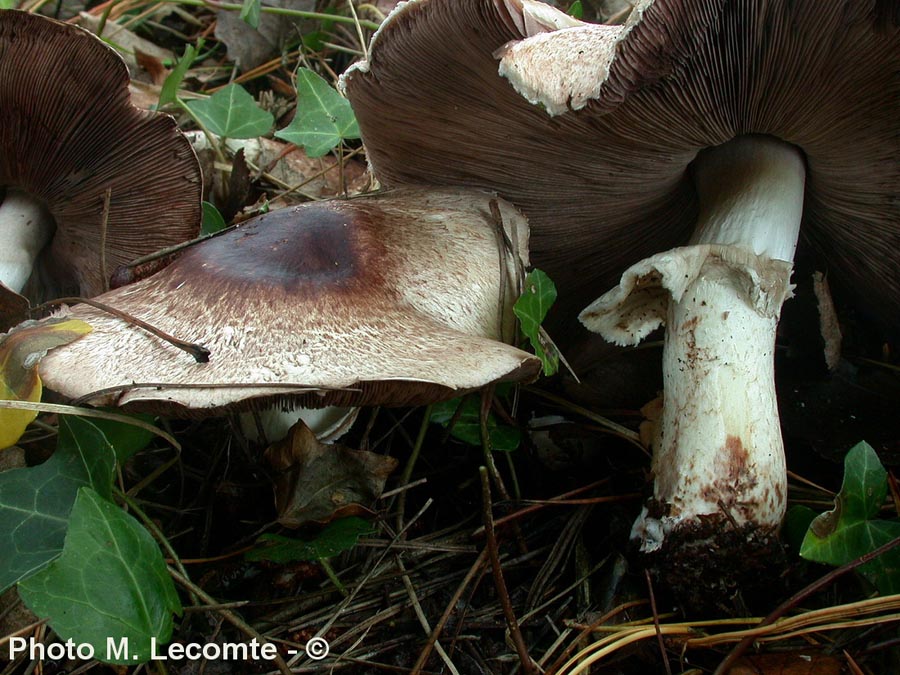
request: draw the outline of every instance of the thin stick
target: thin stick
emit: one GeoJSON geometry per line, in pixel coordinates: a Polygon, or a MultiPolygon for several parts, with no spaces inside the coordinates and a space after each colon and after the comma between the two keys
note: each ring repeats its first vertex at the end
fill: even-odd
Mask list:
{"type": "Polygon", "coordinates": [[[599,425],[608,429],[639,448],[642,452],[647,453],[640,440],[640,435],[636,432],[597,414],[585,408],[572,403],[563,398],[537,388],[529,387],[525,387],[526,391],[539,397],[557,404],[594,422],[599,425]]]}
{"type": "MultiPolygon", "coordinates": [[[[411,454],[400,477],[398,487],[403,487],[409,484],[414,468],[420,454],[429,425],[432,411],[432,405],[430,404],[424,409],[424,416],[419,429],[417,437],[413,446],[411,454]]],[[[397,530],[403,529],[403,521],[406,502],[406,491],[402,491],[398,498],[397,521],[397,530]]]]}
{"type": "Polygon", "coordinates": [[[488,549],[484,548],[473,564],[447,604],[443,614],[433,630],[412,669],[410,675],[420,675],[433,649],[451,616],[457,608],[457,604],[466,588],[479,573],[487,561],[489,556],[488,549]]]}
{"type": "Polygon", "coordinates": [[[652,581],[649,570],[644,569],[645,573],[654,626],[662,660],[664,664],[667,675],[672,675],[672,672],[665,649],[665,645],[660,627],[659,616],[653,589],[652,581]]]}
{"type": "Polygon", "coordinates": [[[53,305],[82,303],[110,314],[132,325],[136,325],[157,337],[192,356],[197,363],[205,363],[209,361],[210,351],[201,345],[181,340],[159,329],[144,321],[111,306],[92,299],[77,297],[63,297],[37,306],[32,311],[36,312],[53,305]]]}
{"type": "Polygon", "coordinates": [[[181,445],[176,439],[164,431],[153,425],[136,418],[110,412],[68,405],[12,400],[0,400],[0,408],[30,410],[76,416],[109,420],[123,423],[142,428],[165,440],[175,448],[181,452],[181,445]]]}
{"type": "Polygon", "coordinates": [[[498,547],[493,526],[492,501],[488,473],[486,467],[479,467],[482,490],[483,513],[486,536],[486,548],[488,552],[497,591],[511,637],[516,650],[525,675],[538,675],[527,649],[510,599],[501,567],[498,547]]]}
{"type": "MultiPolygon", "coordinates": [[[[195,594],[204,602],[210,605],[220,607],[217,612],[238,629],[255,639],[262,645],[270,642],[251,626],[229,609],[221,608],[221,604],[217,602],[201,588],[169,566],[168,570],[173,579],[187,590],[195,594]]],[[[280,654],[276,652],[274,659],[279,671],[284,675],[292,675],[292,671],[280,654]]]]}
{"type": "Polygon", "coordinates": [[[510,501],[511,499],[508,491],[494,461],[493,454],[492,444],[487,422],[494,391],[493,385],[489,385],[482,390],[481,397],[480,416],[479,414],[482,446],[486,468],[498,491],[501,497],[505,501],[510,501]]]}
{"type": "Polygon", "coordinates": [[[429,623],[416,593],[415,588],[403,563],[402,556],[398,553],[395,557],[395,562],[398,568],[401,572],[401,578],[411,604],[422,628],[429,636],[429,643],[438,654],[452,675],[460,675],[458,670],[440,643],[438,643],[436,637],[434,642],[431,642],[430,637],[435,634],[429,623]]]}

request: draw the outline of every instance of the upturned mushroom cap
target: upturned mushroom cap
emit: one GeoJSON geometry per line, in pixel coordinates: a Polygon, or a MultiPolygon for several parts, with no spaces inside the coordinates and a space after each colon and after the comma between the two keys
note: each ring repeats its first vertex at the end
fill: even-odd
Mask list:
{"type": "Polygon", "coordinates": [[[698,203],[688,167],[700,151],[745,134],[772,135],[803,150],[808,170],[801,237],[828,260],[829,272],[886,320],[900,323],[900,203],[897,199],[900,80],[900,33],[895,2],[882,0],[804,0],[800,1],[642,0],[624,26],[575,26],[528,37],[525,26],[548,28],[549,22],[525,22],[528,6],[514,0],[417,0],[399,7],[374,38],[368,60],[347,73],[343,84],[356,112],[372,167],[383,184],[454,184],[492,189],[521,208],[531,221],[533,262],[548,272],[560,288],[562,316],[567,319],[616,281],[624,268],[658,252],[686,243],[698,216],[698,203]]]}
{"type": "Polygon", "coordinates": [[[516,251],[507,251],[499,225],[492,220],[491,194],[468,190],[401,190],[346,200],[311,203],[262,215],[223,235],[193,247],[159,274],[96,298],[180,338],[200,343],[210,351],[209,363],[201,363],[144,330],[83,304],[68,312],[93,326],[91,335],[49,355],[39,366],[44,385],[69,397],[151,411],[195,416],[280,402],[309,407],[332,405],[412,405],[448,398],[493,382],[535,378],[541,365],[535,357],[501,342],[514,338],[513,307],[518,256],[527,256],[527,224],[511,205],[497,201],[508,241],[516,251]]]}
{"type": "Polygon", "coordinates": [[[201,183],[199,165],[191,148],[170,116],[140,110],[129,104],[129,73],[122,59],[99,39],[78,27],[17,10],[0,11],[0,198],[5,187],[23,191],[45,206],[55,222],[56,232],[40,258],[37,274],[50,289],[34,295],[68,293],[93,296],[105,290],[105,281],[116,267],[135,258],[196,236],[199,228],[201,183]],[[101,269],[101,247],[104,240],[104,200],[107,189],[111,192],[105,231],[106,269],[101,269]]]}

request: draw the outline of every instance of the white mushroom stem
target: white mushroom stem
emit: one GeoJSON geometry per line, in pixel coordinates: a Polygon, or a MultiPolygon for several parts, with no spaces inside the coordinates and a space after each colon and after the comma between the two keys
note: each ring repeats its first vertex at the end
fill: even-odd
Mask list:
{"type": "Polygon", "coordinates": [[[587,326],[619,344],[634,344],[665,320],[664,375],[664,406],[654,445],[654,497],[636,522],[632,533],[646,553],[661,549],[668,535],[678,532],[683,540],[713,538],[726,529],[739,529],[765,537],[776,533],[786,509],[786,473],[775,391],[773,361],[776,328],[782,303],[790,292],[789,279],[800,226],[805,178],[804,160],[795,148],[772,138],[748,135],[702,153],[695,161],[695,178],[701,207],[692,245],[653,256],[627,270],[620,284],[586,309],[581,318],[587,326]]]}
{"type": "Polygon", "coordinates": [[[239,415],[239,423],[244,434],[250,441],[272,443],[282,440],[296,423],[301,419],[321,443],[333,443],[349,431],[358,416],[359,407],[350,407],[329,406],[322,408],[300,408],[287,411],[269,408],[256,412],[243,413],[239,415]],[[266,438],[260,438],[260,429],[266,438]]]}
{"type": "Polygon", "coordinates": [[[39,202],[24,192],[11,188],[6,190],[5,196],[0,206],[0,282],[17,293],[22,290],[31,275],[34,262],[42,249],[51,239],[55,228],[52,218],[39,202]]]}

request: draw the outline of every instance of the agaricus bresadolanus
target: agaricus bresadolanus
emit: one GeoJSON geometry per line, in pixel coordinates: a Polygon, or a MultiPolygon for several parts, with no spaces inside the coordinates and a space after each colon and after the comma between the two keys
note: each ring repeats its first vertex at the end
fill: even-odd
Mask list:
{"type": "Polygon", "coordinates": [[[89,306],[77,305],[65,312],[92,325],[92,333],[47,355],[38,366],[45,386],[72,398],[168,415],[200,417],[279,404],[312,407],[335,405],[413,405],[449,398],[494,382],[534,379],[541,366],[537,358],[500,341],[514,339],[515,272],[527,256],[527,223],[514,208],[482,191],[408,189],[350,199],[310,203],[261,215],[229,232],[190,248],[160,273],[98,297],[105,304],[209,350],[209,362],[201,363],[148,331],[89,306]],[[495,200],[502,225],[494,221],[491,200],[495,200]]]}
{"type": "Polygon", "coordinates": [[[532,0],[422,0],[406,3],[388,18],[375,37],[367,60],[345,74],[344,87],[356,111],[373,170],[384,184],[455,184],[493,189],[522,209],[531,221],[533,260],[556,280],[564,306],[585,303],[626,269],[620,284],[581,313],[582,322],[618,344],[634,344],[664,322],[664,411],[654,446],[654,494],[634,526],[633,536],[695,603],[724,595],[769,565],[786,504],[786,470],[774,387],[773,352],[780,307],[792,288],[789,280],[798,234],[827,261],[829,273],[888,321],[900,321],[900,231],[898,138],[900,130],[900,39],[895,2],[878,0],[640,0],[623,26],[587,25],[532,0]]]}
{"type": "Polygon", "coordinates": [[[129,73],[122,59],[98,38],[78,27],[19,11],[0,11],[0,297],[0,305],[7,306],[21,291],[34,302],[61,295],[93,296],[106,290],[106,282],[116,267],[150,252],[195,237],[199,230],[201,181],[199,165],[191,148],[170,116],[140,110],[129,104],[129,73]]]}

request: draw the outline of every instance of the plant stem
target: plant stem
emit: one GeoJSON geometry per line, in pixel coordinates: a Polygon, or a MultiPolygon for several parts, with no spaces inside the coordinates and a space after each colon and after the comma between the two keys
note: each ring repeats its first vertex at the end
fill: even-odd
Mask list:
{"type": "MultiPolygon", "coordinates": [[[[295,10],[277,7],[271,7],[263,5],[260,10],[265,13],[288,16],[303,19],[308,19],[340,23],[357,24],[371,30],[378,30],[379,23],[366,20],[357,20],[352,17],[324,13],[295,10]]],[[[232,11],[239,11],[243,8],[241,4],[215,2],[211,0],[160,0],[160,2],[192,6],[207,7],[232,11]]]]}

